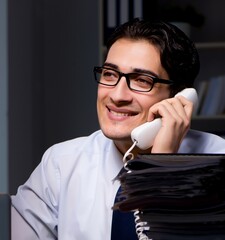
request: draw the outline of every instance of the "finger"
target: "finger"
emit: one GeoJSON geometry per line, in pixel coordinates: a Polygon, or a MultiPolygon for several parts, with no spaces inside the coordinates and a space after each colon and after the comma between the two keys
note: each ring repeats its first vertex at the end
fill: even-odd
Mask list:
{"type": "Polygon", "coordinates": [[[183,109],[186,115],[190,120],[193,112],[194,106],[193,102],[192,102],[184,97],[182,96],[178,96],[177,98],[176,96],[177,100],[178,98],[183,107],[183,109]]]}
{"type": "Polygon", "coordinates": [[[162,118],[162,123],[166,125],[171,127],[175,127],[175,125],[186,128],[188,128],[190,125],[191,116],[189,112],[192,112],[186,109],[192,108],[185,105],[190,103],[185,100],[185,103],[179,100],[180,99],[170,98],[172,99],[168,99],[161,101],[161,102],[154,105],[150,110],[151,114],[153,114],[157,116],[162,118]]]}
{"type": "Polygon", "coordinates": [[[152,106],[150,110],[152,114],[153,114],[159,117],[170,117],[168,116],[175,118],[181,117],[182,118],[186,118],[186,112],[185,112],[183,104],[177,99],[171,98],[172,99],[167,99],[162,101],[159,103],[152,106]]]}

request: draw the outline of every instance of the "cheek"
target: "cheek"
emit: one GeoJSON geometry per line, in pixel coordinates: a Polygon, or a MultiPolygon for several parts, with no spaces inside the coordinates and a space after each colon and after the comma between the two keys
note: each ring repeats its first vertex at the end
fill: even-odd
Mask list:
{"type": "Polygon", "coordinates": [[[153,100],[155,99],[150,98],[152,99],[146,98],[148,99],[143,99],[143,101],[141,102],[139,102],[139,104],[141,107],[141,111],[142,113],[145,117],[146,118],[148,117],[149,111],[149,110],[151,107],[153,105],[157,102],[153,100]]]}
{"type": "Polygon", "coordinates": [[[101,93],[98,88],[97,95],[97,110],[99,110],[99,106],[101,99],[101,93]]]}
{"type": "Polygon", "coordinates": [[[138,101],[138,102],[142,109],[142,112],[146,115],[148,115],[149,110],[151,107],[152,106],[157,103],[164,99],[169,98],[169,91],[165,91],[165,90],[160,92],[154,91],[154,92],[152,91],[150,95],[146,96],[139,96],[138,101]]]}
{"type": "Polygon", "coordinates": [[[97,94],[97,99],[101,99],[105,96],[107,95],[107,88],[101,85],[98,85],[97,94]]]}
{"type": "Polygon", "coordinates": [[[98,87],[97,94],[97,110],[99,114],[101,107],[102,103],[103,105],[104,99],[107,95],[106,91],[105,91],[100,87],[98,87]]]}

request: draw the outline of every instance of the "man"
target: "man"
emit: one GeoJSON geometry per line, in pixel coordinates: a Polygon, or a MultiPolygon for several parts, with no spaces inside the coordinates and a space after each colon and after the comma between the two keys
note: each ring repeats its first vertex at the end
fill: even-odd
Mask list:
{"type": "MultiPolygon", "coordinates": [[[[69,240],[73,239],[92,240],[111,240],[112,216],[112,207],[114,203],[115,196],[120,184],[115,178],[123,167],[122,157],[132,144],[130,136],[132,130],[143,123],[161,117],[162,121],[162,126],[155,139],[152,147],[143,152],[148,154],[155,153],[225,153],[225,141],[221,138],[211,134],[189,130],[193,108],[193,103],[181,96],[174,98],[174,94],[187,87],[192,87],[199,70],[199,61],[197,52],[192,42],[178,29],[170,24],[162,23],[151,23],[136,19],[121,26],[112,34],[107,46],[108,52],[103,66],[94,68],[95,79],[99,84],[98,88],[97,109],[101,129],[89,136],[80,138],[57,144],[46,151],[41,162],[26,183],[18,189],[17,195],[12,197],[13,208],[12,213],[12,219],[13,239],[56,239],[69,240]]],[[[133,154],[143,153],[140,149],[134,148],[133,154]]]]}

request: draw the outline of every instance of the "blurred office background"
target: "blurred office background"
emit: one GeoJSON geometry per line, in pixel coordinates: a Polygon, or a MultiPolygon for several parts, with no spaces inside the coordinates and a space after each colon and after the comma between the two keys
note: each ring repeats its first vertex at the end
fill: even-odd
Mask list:
{"type": "MultiPolygon", "coordinates": [[[[92,70],[94,65],[101,65],[103,60],[105,36],[112,30],[114,26],[136,15],[152,16],[160,13],[161,6],[172,6],[178,2],[183,6],[191,4],[197,12],[197,16],[204,16],[204,22],[201,26],[191,26],[191,32],[190,37],[197,42],[210,42],[209,48],[210,54],[212,49],[218,49],[220,62],[216,63],[215,55],[206,55],[204,45],[200,44],[201,51],[203,51],[202,59],[203,63],[212,75],[216,72],[221,75],[224,71],[223,64],[224,55],[223,42],[225,41],[224,0],[218,0],[206,2],[201,0],[166,1],[132,0],[84,0],[80,1],[70,0],[63,1],[57,0],[0,0],[0,145],[0,192],[8,192],[15,195],[17,187],[25,181],[39,162],[45,150],[53,144],[69,139],[89,134],[98,129],[98,124],[96,112],[96,95],[97,87],[94,81],[92,70]],[[222,43],[222,50],[213,43],[222,43]]],[[[202,78],[207,78],[209,73],[202,71],[202,78]]]]}

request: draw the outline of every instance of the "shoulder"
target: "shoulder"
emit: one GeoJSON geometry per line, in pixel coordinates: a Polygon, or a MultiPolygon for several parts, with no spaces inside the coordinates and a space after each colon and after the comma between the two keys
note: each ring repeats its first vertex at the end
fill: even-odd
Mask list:
{"type": "Polygon", "coordinates": [[[88,136],[80,137],[69,140],[62,142],[56,144],[47,149],[42,158],[41,164],[43,168],[47,168],[43,171],[48,171],[48,169],[63,169],[67,171],[73,171],[74,168],[78,169],[80,167],[84,167],[83,164],[88,165],[92,162],[97,163],[101,158],[99,156],[103,157],[111,148],[113,144],[112,140],[109,139],[104,136],[101,130],[95,132],[88,136]]]}
{"type": "Polygon", "coordinates": [[[179,152],[180,153],[225,153],[225,139],[217,135],[210,133],[194,130],[189,130],[180,147],[179,152]]]}
{"type": "Polygon", "coordinates": [[[76,138],[62,142],[56,144],[52,146],[48,149],[47,150],[44,155],[50,155],[48,154],[60,156],[63,155],[68,155],[80,152],[81,151],[89,152],[98,151],[98,147],[101,146],[101,150],[105,147],[106,149],[109,144],[110,144],[111,140],[107,139],[103,134],[101,130],[95,132],[88,136],[85,136],[76,138]]]}
{"type": "Polygon", "coordinates": [[[88,136],[75,138],[70,140],[58,143],[50,147],[44,154],[40,163],[41,169],[45,172],[54,171],[55,172],[59,172],[60,176],[64,175],[68,175],[75,171],[80,171],[80,169],[86,169],[98,167],[104,165],[105,159],[115,159],[112,161],[106,161],[111,163],[109,165],[117,164],[121,161],[121,156],[112,140],[108,138],[103,134],[101,130],[99,130],[88,136]]]}

